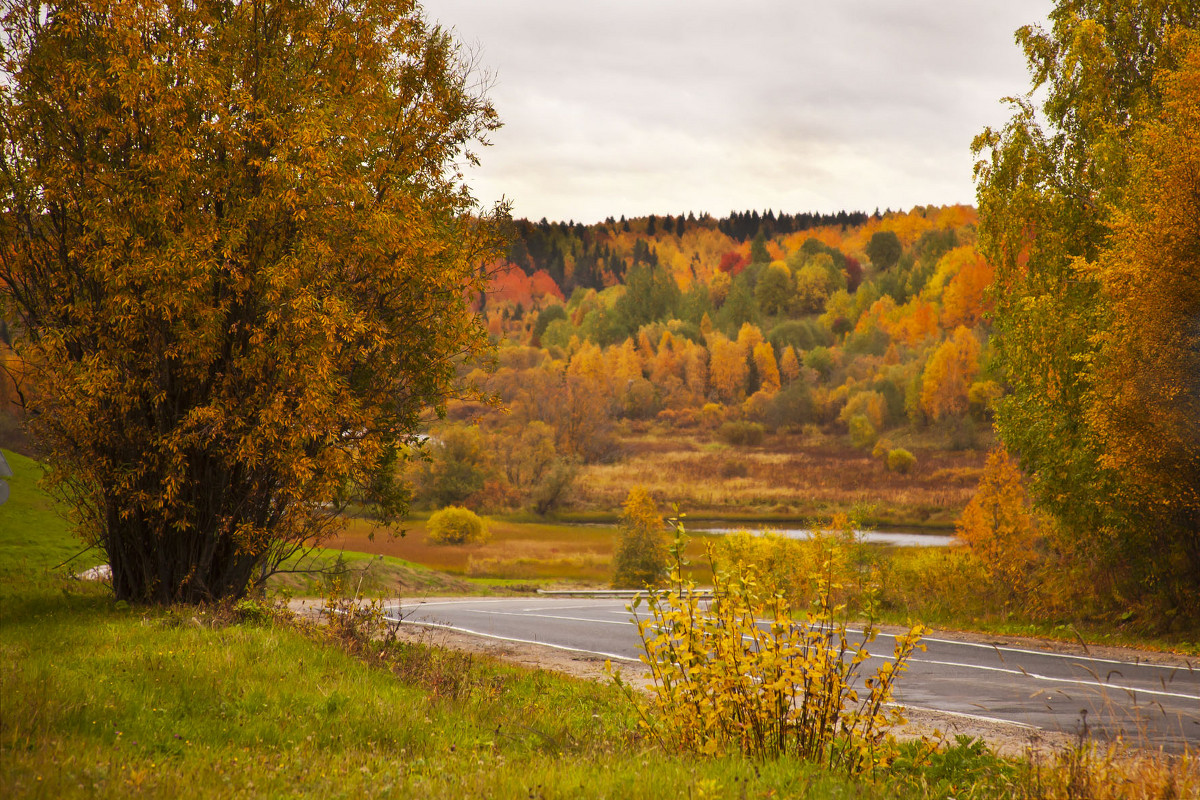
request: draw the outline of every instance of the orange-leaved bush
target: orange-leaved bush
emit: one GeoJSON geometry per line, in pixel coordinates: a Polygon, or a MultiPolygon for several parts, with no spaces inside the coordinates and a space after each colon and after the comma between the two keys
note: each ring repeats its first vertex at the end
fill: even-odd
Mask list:
{"type": "Polygon", "coordinates": [[[988,576],[996,586],[1010,596],[1026,595],[1031,589],[1031,575],[1038,561],[1037,545],[1040,534],[1038,520],[1033,510],[1018,465],[1002,447],[989,454],[978,488],[957,522],[956,527],[957,536],[981,562],[988,576]]]}
{"type": "Polygon", "coordinates": [[[148,0],[48,4],[17,0],[6,5],[0,104],[6,139],[0,150],[0,313],[12,323],[16,349],[37,377],[27,399],[30,425],[46,453],[52,485],[71,502],[82,537],[105,552],[117,598],[148,602],[198,602],[242,594],[292,551],[337,527],[337,510],[352,497],[377,504],[386,519],[404,510],[407,495],[394,479],[422,412],[456,392],[454,360],[487,347],[486,333],[466,301],[484,287],[504,208],[481,213],[462,182],[458,166],[499,122],[456,42],[410,2],[176,3],[148,0]]]}

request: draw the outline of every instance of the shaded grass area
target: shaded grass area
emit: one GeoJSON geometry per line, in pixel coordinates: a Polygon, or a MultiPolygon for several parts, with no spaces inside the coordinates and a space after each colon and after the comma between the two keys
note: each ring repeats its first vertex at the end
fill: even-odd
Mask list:
{"type": "Polygon", "coordinates": [[[0,545],[5,555],[0,562],[0,575],[44,572],[62,564],[68,569],[83,571],[102,562],[102,554],[95,550],[88,550],[86,545],[70,533],[65,517],[66,511],[58,506],[38,485],[43,473],[40,464],[26,457],[5,449],[4,455],[15,476],[7,479],[10,489],[10,498],[0,508],[0,545]]]}
{"type": "Polygon", "coordinates": [[[326,548],[315,549],[294,557],[281,565],[281,570],[267,580],[267,590],[301,596],[314,596],[328,593],[335,579],[341,588],[357,596],[410,597],[449,594],[470,594],[487,592],[488,588],[406,560],[381,554],[326,548]]]}

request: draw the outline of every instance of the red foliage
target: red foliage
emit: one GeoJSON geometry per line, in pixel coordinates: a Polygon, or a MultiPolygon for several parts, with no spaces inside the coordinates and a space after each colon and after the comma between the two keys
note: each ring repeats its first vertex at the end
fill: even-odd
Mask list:
{"type": "Polygon", "coordinates": [[[719,265],[719,269],[724,272],[736,275],[744,269],[747,263],[746,257],[735,251],[731,251],[724,254],[719,265]]]}
{"type": "Polygon", "coordinates": [[[487,304],[491,306],[505,303],[520,304],[525,308],[542,307],[550,296],[561,302],[564,298],[563,293],[549,274],[544,269],[527,276],[519,266],[509,263],[495,270],[487,292],[487,304]]]}
{"type": "Polygon", "coordinates": [[[846,257],[844,269],[847,285],[847,291],[853,294],[861,283],[863,272],[861,264],[854,257],[846,257]]]}

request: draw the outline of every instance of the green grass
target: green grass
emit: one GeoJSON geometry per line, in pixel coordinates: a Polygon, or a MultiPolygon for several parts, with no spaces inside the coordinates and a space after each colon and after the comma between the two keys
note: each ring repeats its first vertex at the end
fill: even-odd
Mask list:
{"type": "Polygon", "coordinates": [[[0,546],[5,556],[0,562],[0,575],[41,573],[61,565],[77,571],[83,571],[102,562],[102,554],[90,549],[71,533],[64,512],[38,485],[43,473],[41,467],[31,459],[6,450],[3,454],[15,475],[9,479],[10,497],[0,508],[0,546]]]}
{"type": "MultiPolygon", "coordinates": [[[[34,485],[37,465],[15,456],[14,500],[0,519],[0,709],[0,798],[99,797],[539,797],[740,797],[745,796],[922,797],[918,771],[893,772],[872,783],[831,775],[791,759],[761,765],[736,756],[700,760],[661,752],[639,734],[631,707],[614,687],[509,666],[420,644],[394,644],[386,657],[332,639],[328,632],[287,621],[254,605],[218,608],[138,608],[114,602],[104,586],[76,581],[51,568],[78,550],[64,520],[34,485]]],[[[1008,772],[993,769],[997,782],[1008,772]]]]}
{"type": "Polygon", "coordinates": [[[420,643],[394,643],[386,648],[355,637],[334,638],[337,631],[300,624],[255,602],[214,608],[138,608],[113,601],[104,585],[76,581],[51,568],[77,549],[64,521],[33,485],[36,465],[14,457],[20,496],[0,517],[0,798],[42,798],[417,797],[575,798],[779,797],[842,798],[1007,797],[1028,786],[1024,767],[999,760],[976,742],[960,742],[935,754],[920,745],[902,746],[894,764],[869,780],[831,774],[791,758],[759,763],[742,757],[698,758],[664,752],[638,731],[634,711],[614,687],[506,665],[420,643]]]}
{"type": "MultiPolygon", "coordinates": [[[[5,593],[0,632],[4,714],[0,729],[0,797],[161,797],[723,797],[758,796],[863,797],[924,796],[915,775],[895,774],[872,785],[824,773],[791,759],[761,765],[738,757],[699,760],[664,754],[637,736],[629,707],[613,688],[407,644],[397,655],[395,671],[357,659],[327,640],[271,618],[238,623],[236,615],[190,609],[146,610],[116,607],[96,586],[64,591],[62,585],[5,593]]],[[[998,781],[1008,774],[1007,768],[988,773],[998,781]]]]}
{"type": "Polygon", "coordinates": [[[350,593],[365,596],[409,597],[448,594],[471,594],[488,593],[488,588],[397,557],[329,548],[317,548],[283,562],[280,571],[267,581],[268,591],[284,592],[297,596],[315,596],[327,593],[332,578],[337,577],[350,593]]]}

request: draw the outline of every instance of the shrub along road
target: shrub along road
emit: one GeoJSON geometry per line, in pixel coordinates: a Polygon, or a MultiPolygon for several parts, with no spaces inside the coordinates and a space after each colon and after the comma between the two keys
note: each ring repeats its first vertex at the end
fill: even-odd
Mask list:
{"type": "MultiPolygon", "coordinates": [[[[1152,653],[1087,653],[1058,644],[1011,645],[985,640],[950,639],[935,635],[924,640],[927,650],[916,655],[898,686],[897,699],[908,707],[1021,728],[1076,735],[1084,718],[1089,732],[1102,741],[1121,735],[1126,743],[1178,751],[1200,747],[1200,664],[1152,653]]],[[[389,618],[511,642],[536,644],[625,663],[638,662],[640,643],[625,599],[555,598],[507,598],[499,599],[441,599],[390,606],[389,618]]],[[[875,657],[890,657],[893,642],[890,634],[882,633],[870,649],[875,657]]]]}

